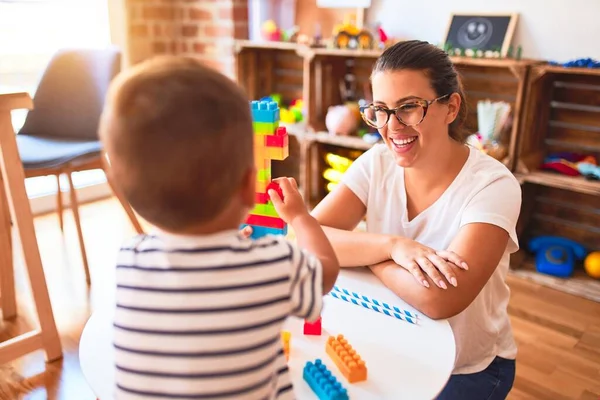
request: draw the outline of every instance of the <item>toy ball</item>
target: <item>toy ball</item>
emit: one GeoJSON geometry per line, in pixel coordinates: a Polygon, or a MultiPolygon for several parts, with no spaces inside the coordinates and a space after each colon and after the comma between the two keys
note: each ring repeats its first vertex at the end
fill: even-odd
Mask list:
{"type": "Polygon", "coordinates": [[[600,279],[600,251],[596,251],[598,252],[593,252],[589,254],[586,258],[584,262],[584,267],[588,275],[596,279],[600,279]]]}
{"type": "Polygon", "coordinates": [[[263,32],[268,34],[273,33],[277,30],[277,26],[275,22],[272,20],[268,20],[263,23],[262,30],[263,32]]]}

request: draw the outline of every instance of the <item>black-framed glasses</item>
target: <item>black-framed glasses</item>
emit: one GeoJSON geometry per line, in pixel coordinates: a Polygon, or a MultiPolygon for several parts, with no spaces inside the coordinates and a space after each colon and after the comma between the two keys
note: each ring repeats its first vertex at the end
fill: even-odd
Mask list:
{"type": "Polygon", "coordinates": [[[369,126],[380,129],[387,125],[391,115],[395,115],[399,122],[406,126],[415,126],[421,123],[424,119],[430,106],[435,102],[448,97],[452,94],[450,93],[431,100],[419,99],[412,99],[395,108],[390,109],[386,107],[373,104],[360,107],[360,112],[363,119],[369,126]]]}

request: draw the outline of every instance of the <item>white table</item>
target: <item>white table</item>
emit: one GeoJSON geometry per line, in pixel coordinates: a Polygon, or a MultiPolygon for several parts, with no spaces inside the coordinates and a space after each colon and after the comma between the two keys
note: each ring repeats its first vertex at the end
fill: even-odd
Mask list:
{"type": "MultiPolygon", "coordinates": [[[[302,333],[303,321],[296,318],[289,318],[284,327],[292,332],[289,365],[294,385],[294,389],[298,399],[313,399],[317,398],[302,377],[302,370],[306,362],[320,358],[348,391],[350,399],[395,399],[432,399],[441,391],[451,374],[455,357],[455,341],[449,324],[446,320],[434,321],[417,312],[384,287],[372,273],[365,269],[348,269],[344,268],[335,285],[369,297],[419,314],[418,323],[415,325],[326,295],[324,309],[322,314],[323,332],[322,336],[306,336],[302,333]],[[325,342],[328,336],[342,333],[365,361],[368,369],[368,380],[350,385],[325,352],[325,342]]],[[[100,400],[111,400],[114,380],[112,363],[114,355],[112,345],[112,307],[108,306],[95,312],[85,326],[80,343],[80,362],[83,373],[94,392],[100,400]]]]}

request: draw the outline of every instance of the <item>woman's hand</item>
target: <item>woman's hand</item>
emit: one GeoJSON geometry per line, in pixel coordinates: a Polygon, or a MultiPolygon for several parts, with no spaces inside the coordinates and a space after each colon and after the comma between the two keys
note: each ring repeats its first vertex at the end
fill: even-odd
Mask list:
{"type": "Polygon", "coordinates": [[[442,274],[449,283],[456,287],[457,281],[453,269],[458,267],[467,270],[468,268],[466,262],[453,252],[449,251],[438,251],[407,238],[398,238],[391,247],[390,257],[395,263],[409,271],[418,282],[424,286],[429,288],[429,284],[424,275],[423,270],[441,289],[448,289],[442,277],[442,274]]]}

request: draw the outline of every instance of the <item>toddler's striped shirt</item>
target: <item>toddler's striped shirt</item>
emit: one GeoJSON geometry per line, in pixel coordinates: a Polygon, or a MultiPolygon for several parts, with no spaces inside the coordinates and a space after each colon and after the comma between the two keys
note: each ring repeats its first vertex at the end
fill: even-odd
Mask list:
{"type": "Polygon", "coordinates": [[[293,399],[294,395],[279,335],[284,321],[291,315],[314,320],[320,315],[322,307],[322,268],[318,259],[294,246],[281,237],[265,237],[255,241],[241,237],[236,229],[203,236],[183,236],[160,232],[155,235],[140,235],[120,250],[117,268],[117,291],[114,327],[114,340],[116,368],[116,399],[293,399]]]}

